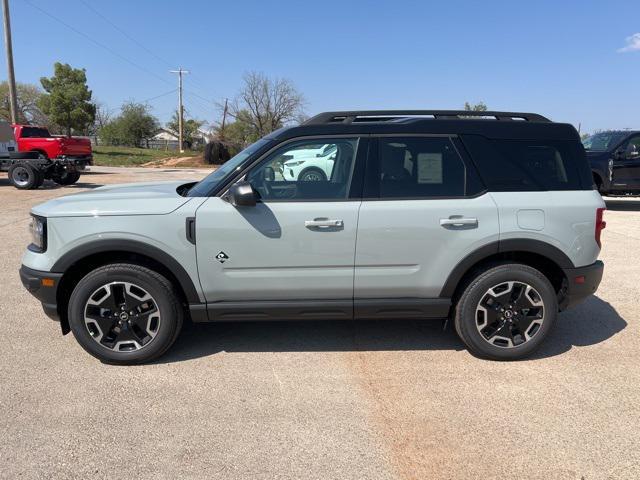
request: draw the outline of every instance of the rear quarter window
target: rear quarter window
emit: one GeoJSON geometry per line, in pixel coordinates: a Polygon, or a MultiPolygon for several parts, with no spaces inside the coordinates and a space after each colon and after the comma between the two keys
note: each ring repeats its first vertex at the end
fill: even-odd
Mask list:
{"type": "Polygon", "coordinates": [[[577,142],[567,140],[516,140],[490,139],[477,135],[463,135],[463,141],[479,171],[481,178],[491,191],[535,191],[592,189],[591,175],[583,149],[577,142]]]}

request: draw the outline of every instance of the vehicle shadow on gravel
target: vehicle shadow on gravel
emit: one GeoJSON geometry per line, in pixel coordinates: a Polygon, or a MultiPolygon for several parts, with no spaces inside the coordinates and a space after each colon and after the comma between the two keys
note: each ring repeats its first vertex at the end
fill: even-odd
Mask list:
{"type": "MultiPolygon", "coordinates": [[[[269,352],[358,351],[465,350],[464,346],[457,336],[451,323],[444,332],[441,321],[425,320],[388,320],[383,321],[253,322],[206,324],[192,324],[187,321],[175,346],[156,363],[171,363],[208,356],[221,352],[269,352]]],[[[538,359],[560,355],[575,346],[581,347],[598,344],[617,334],[627,326],[627,322],[619,316],[611,305],[594,296],[574,308],[561,314],[553,330],[540,349],[530,359],[538,359]]]]}
{"type": "Polygon", "coordinates": [[[605,202],[608,210],[617,211],[640,211],[640,198],[636,198],[627,200],[619,199],[606,199],[605,202]]]}

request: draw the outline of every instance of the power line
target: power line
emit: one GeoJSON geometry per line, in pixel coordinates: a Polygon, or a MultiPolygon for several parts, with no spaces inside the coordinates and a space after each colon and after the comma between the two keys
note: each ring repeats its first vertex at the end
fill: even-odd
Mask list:
{"type": "Polygon", "coordinates": [[[97,10],[90,4],[84,0],[79,0],[84,6],[90,10],[104,21],[110,25],[128,39],[137,45],[142,49],[155,58],[166,65],[170,67],[172,64],[152,51],[121,28],[115,23],[110,20],[105,16],[97,10]]]}
{"type": "Polygon", "coordinates": [[[141,103],[147,103],[162,97],[175,93],[177,89],[173,89],[169,91],[164,93],[147,99],[140,102],[141,103]]]}
{"type": "MultiPolygon", "coordinates": [[[[149,54],[167,66],[171,67],[173,65],[169,61],[159,55],[147,47],[142,43],[128,33],[115,23],[113,22],[89,3],[85,0],[79,0],[82,4],[107,23],[129,40],[149,54]]],[[[195,82],[192,77],[191,84],[192,84],[204,92],[209,90],[197,81],[195,82]]]]}
{"type": "Polygon", "coordinates": [[[23,0],[29,5],[43,14],[49,17],[81,36],[125,62],[154,77],[159,80],[170,85],[171,83],[166,79],[148,69],[121,55],[109,47],[94,39],[88,35],[72,26],[61,19],[38,6],[34,4],[29,0],[23,0]]]}

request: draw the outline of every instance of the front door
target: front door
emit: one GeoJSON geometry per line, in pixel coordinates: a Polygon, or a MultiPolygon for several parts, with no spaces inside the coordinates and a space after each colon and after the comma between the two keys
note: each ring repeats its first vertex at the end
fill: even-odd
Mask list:
{"type": "Polygon", "coordinates": [[[368,164],[363,201],[360,211],[356,258],[354,295],[356,316],[377,318],[397,312],[403,316],[440,316],[448,312],[448,301],[436,301],[451,271],[467,255],[484,244],[498,240],[499,225],[496,205],[488,193],[481,194],[483,189],[472,166],[465,162],[460,152],[458,140],[450,137],[409,136],[405,137],[379,137],[378,142],[378,162],[372,161],[368,164]]]}
{"type": "Polygon", "coordinates": [[[245,177],[259,194],[260,199],[254,207],[235,207],[220,197],[209,198],[197,211],[196,222],[197,256],[200,281],[209,306],[217,302],[272,302],[307,301],[311,304],[331,300],[342,300],[349,313],[353,294],[354,257],[360,195],[351,191],[358,152],[366,152],[365,139],[341,137],[291,141],[266,155],[245,177]],[[324,159],[318,154],[333,146],[336,151],[332,166],[315,164],[324,159]],[[304,174],[317,169],[324,174],[315,176],[304,174]]]}
{"type": "Polygon", "coordinates": [[[640,135],[636,135],[631,138],[617,150],[620,153],[618,158],[614,158],[613,163],[613,188],[620,190],[640,190],[640,135]]]}

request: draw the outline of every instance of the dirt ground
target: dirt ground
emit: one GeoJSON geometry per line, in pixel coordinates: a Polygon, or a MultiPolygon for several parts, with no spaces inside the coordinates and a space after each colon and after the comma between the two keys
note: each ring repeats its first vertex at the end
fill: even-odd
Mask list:
{"type": "Polygon", "coordinates": [[[562,315],[543,348],[530,360],[508,363],[479,360],[469,354],[451,330],[443,332],[440,323],[413,321],[212,324],[187,327],[172,350],[155,364],[136,367],[105,366],[86,354],[71,336],[61,336],[59,326],[44,315],[38,302],[23,289],[18,276],[21,255],[28,242],[27,227],[30,207],[48,199],[105,184],[139,181],[202,178],[206,170],[95,168],[77,186],[62,188],[49,184],[37,191],[18,191],[0,177],[0,252],[1,284],[0,319],[4,343],[0,351],[0,478],[75,478],[366,479],[640,479],[640,199],[608,200],[607,227],[603,234],[605,275],[597,295],[562,315]]]}

